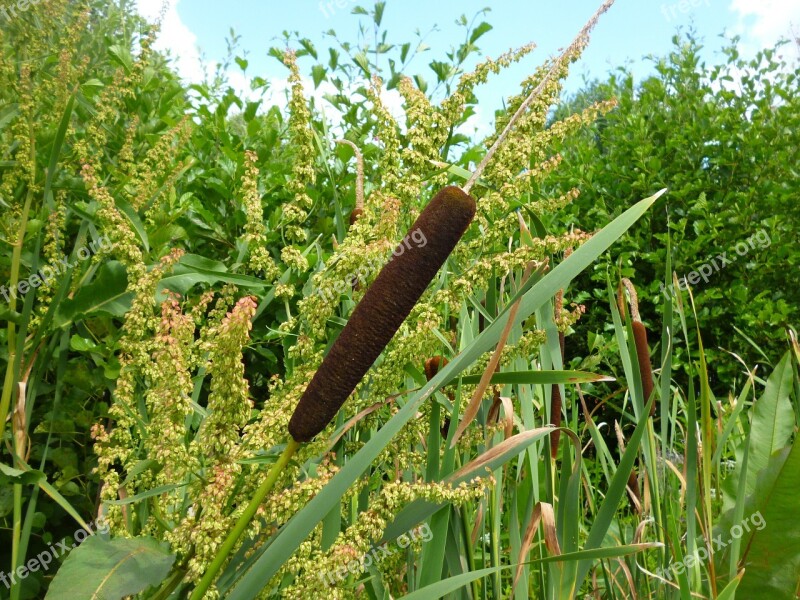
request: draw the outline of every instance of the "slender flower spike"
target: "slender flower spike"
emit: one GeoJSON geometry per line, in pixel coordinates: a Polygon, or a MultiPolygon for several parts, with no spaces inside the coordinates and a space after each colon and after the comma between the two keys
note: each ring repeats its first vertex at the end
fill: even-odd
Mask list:
{"type": "Polygon", "coordinates": [[[309,441],[326,427],[392,338],[465,232],[476,212],[476,201],[458,187],[449,186],[442,189],[425,208],[363,297],[302,396],[289,424],[289,430],[295,441],[302,442],[309,441]]]}

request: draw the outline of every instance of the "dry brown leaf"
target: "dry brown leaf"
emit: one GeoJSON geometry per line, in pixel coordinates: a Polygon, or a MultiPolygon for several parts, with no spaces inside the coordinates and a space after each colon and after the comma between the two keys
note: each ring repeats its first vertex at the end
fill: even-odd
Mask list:
{"type": "MultiPolygon", "coordinates": [[[[491,378],[499,364],[502,352],[514,323],[520,305],[521,297],[511,307],[508,319],[493,354],[465,411],[451,442],[451,448],[455,447],[458,440],[477,414],[484,394],[490,383],[491,378]]],[[[523,274],[522,285],[526,282],[533,270],[535,263],[529,262],[523,274]]]]}
{"type": "Polygon", "coordinates": [[[531,518],[522,541],[517,561],[517,566],[515,574],[513,586],[515,587],[521,575],[525,560],[529,552],[540,523],[541,522],[544,531],[545,545],[551,556],[557,556],[561,554],[556,531],[554,510],[552,505],[548,503],[538,502],[534,507],[531,518]]]}

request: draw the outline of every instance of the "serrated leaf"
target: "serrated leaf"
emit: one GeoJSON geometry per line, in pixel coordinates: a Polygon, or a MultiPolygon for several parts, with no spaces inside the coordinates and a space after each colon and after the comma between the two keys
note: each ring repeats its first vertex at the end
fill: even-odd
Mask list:
{"type": "Polygon", "coordinates": [[[133,63],[129,50],[121,45],[116,44],[108,47],[108,52],[114,60],[125,69],[126,73],[131,74],[133,63]]]}
{"type": "Polygon", "coordinates": [[[318,59],[318,55],[315,47],[312,42],[308,39],[304,38],[304,39],[299,40],[300,45],[315,59],[318,59]]]}
{"type": "Polygon", "coordinates": [[[312,68],[312,78],[314,82],[315,90],[319,85],[324,79],[326,75],[326,68],[322,65],[314,65],[312,68]]]}
{"type": "Polygon", "coordinates": [[[369,76],[370,72],[368,59],[365,52],[361,51],[354,55],[353,59],[356,64],[361,68],[365,75],[369,76]]]}
{"type": "Polygon", "coordinates": [[[375,25],[379,27],[381,24],[383,16],[386,3],[385,1],[380,1],[375,3],[374,20],[375,25]]]}

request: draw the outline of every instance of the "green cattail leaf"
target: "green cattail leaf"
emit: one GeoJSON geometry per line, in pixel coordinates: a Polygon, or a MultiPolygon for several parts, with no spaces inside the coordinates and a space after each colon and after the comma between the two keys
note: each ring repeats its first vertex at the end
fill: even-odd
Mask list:
{"type": "MultiPolygon", "coordinates": [[[[613,377],[582,371],[570,371],[560,370],[538,371],[510,371],[497,373],[491,376],[490,384],[537,384],[541,385],[554,384],[569,384],[608,381],[615,381],[613,377]]],[[[480,381],[481,375],[470,375],[461,378],[461,382],[466,385],[476,384],[480,381]]],[[[456,384],[459,379],[455,379],[446,385],[456,384]]]]}
{"type": "MultiPolygon", "coordinates": [[[[447,578],[403,596],[398,600],[427,600],[431,598],[440,598],[461,588],[474,581],[508,569],[516,569],[518,565],[514,564],[481,569],[447,578]]],[[[619,557],[641,552],[649,549],[661,547],[660,543],[640,543],[567,553],[556,556],[550,556],[528,562],[523,564],[574,562],[581,560],[595,560],[619,557]]]]}

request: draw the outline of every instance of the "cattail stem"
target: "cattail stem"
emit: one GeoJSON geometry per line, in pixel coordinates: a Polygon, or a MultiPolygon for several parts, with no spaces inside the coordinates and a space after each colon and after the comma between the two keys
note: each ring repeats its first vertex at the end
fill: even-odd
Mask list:
{"type": "Polygon", "coordinates": [[[267,477],[258,488],[232,530],[219,549],[214,559],[202,578],[191,594],[190,600],[200,600],[211,585],[241,536],[250,523],[264,499],[274,486],[280,474],[300,446],[299,442],[289,439],[286,447],[270,471],[267,477]]]}

